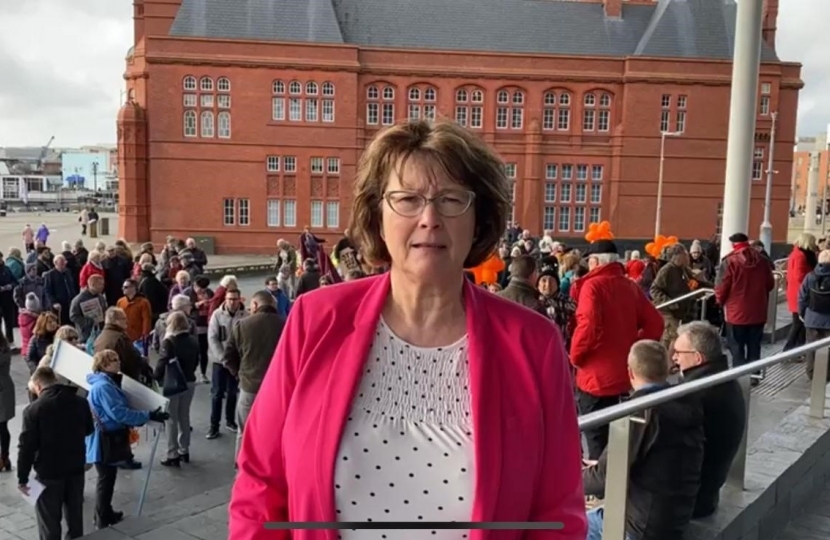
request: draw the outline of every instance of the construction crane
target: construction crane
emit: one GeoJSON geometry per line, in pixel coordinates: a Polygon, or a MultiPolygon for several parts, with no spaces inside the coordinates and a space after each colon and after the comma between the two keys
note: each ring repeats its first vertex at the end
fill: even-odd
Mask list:
{"type": "Polygon", "coordinates": [[[38,169],[42,174],[44,170],[44,161],[47,155],[48,150],[55,138],[55,136],[51,136],[51,137],[47,144],[43,146],[38,160],[38,169]]]}

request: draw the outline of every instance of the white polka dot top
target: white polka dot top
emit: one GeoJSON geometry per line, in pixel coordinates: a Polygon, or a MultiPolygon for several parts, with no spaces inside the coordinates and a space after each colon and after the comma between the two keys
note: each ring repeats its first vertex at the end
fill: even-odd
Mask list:
{"type": "MultiPolygon", "coordinates": [[[[335,502],[338,522],[396,521],[471,521],[475,479],[467,345],[466,336],[449,347],[423,348],[412,346],[396,336],[381,318],[373,345],[343,433],[335,468],[335,502]]],[[[444,540],[459,540],[469,537],[469,530],[342,530],[339,537],[345,540],[363,540],[393,538],[444,540]]]]}

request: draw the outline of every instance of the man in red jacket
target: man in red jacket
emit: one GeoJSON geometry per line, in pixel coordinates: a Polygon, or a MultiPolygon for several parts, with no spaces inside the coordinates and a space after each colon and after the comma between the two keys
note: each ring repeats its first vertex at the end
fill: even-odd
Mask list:
{"type": "Polygon", "coordinates": [[[733,367],[742,365],[760,359],[763,330],[766,322],[769,294],[775,284],[774,277],[771,266],[761,253],[751,247],[747,235],[743,233],[736,233],[728,238],[734,250],[723,259],[717,273],[715,288],[716,301],[724,308],[724,318],[727,324],[727,336],[733,367]]]}
{"type": "MultiPolygon", "coordinates": [[[[627,360],[632,345],[640,339],[659,340],[663,332],[663,318],[646,297],[641,288],[633,281],[627,278],[614,243],[609,240],[601,240],[592,244],[587,256],[589,273],[578,280],[574,298],[577,302],[576,323],[570,350],[570,360],[576,371],[577,400],[580,414],[587,414],[619,403],[630,391],[627,360]]],[[[588,459],[597,460],[608,443],[608,426],[584,431],[588,445],[588,459]]]]}

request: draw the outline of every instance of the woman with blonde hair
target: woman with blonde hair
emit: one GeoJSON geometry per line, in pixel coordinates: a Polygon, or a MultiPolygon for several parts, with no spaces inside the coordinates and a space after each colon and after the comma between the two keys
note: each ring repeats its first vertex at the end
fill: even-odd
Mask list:
{"type": "Polygon", "coordinates": [[[160,356],[154,371],[154,376],[170,401],[168,409],[170,416],[166,423],[167,442],[167,458],[161,461],[162,466],[179,467],[181,462],[190,463],[189,449],[191,436],[190,411],[196,384],[196,370],[199,365],[200,355],[198,339],[190,333],[190,322],[186,315],[179,310],[167,316],[165,336],[161,344],[160,356]]]}
{"type": "Polygon", "coordinates": [[[818,263],[818,245],[815,236],[809,233],[803,232],[796,239],[793,245],[793,249],[787,259],[786,292],[788,307],[792,315],[792,322],[783,351],[787,351],[802,345],[806,343],[806,331],[803,321],[799,315],[798,302],[799,291],[805,277],[815,270],[818,263]]]}
{"type": "Polygon", "coordinates": [[[179,270],[175,276],[175,282],[169,291],[168,310],[172,308],[172,301],[174,297],[184,292],[191,284],[191,276],[186,270],[179,270]]]}
{"type": "MultiPolygon", "coordinates": [[[[581,469],[581,446],[568,365],[561,336],[546,317],[492,294],[465,278],[464,269],[477,267],[494,253],[510,214],[509,188],[502,161],[478,136],[451,122],[406,122],[381,132],[362,155],[355,184],[350,232],[374,266],[388,265],[388,272],[301,295],[295,302],[246,423],[229,510],[230,538],[261,538],[262,522],[469,521],[558,521],[564,528],[545,534],[558,540],[585,540],[587,528],[581,469]]],[[[458,539],[470,531],[435,530],[410,538],[458,539]]],[[[292,531],[294,540],[320,538],[319,533],[292,531]]],[[[343,540],[366,538],[366,532],[341,531],[343,540]]],[[[374,538],[395,537],[395,532],[378,530],[374,538]]]]}

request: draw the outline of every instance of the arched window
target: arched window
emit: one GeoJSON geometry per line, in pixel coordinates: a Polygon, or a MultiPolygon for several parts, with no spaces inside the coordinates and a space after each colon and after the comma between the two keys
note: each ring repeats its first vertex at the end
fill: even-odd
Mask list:
{"type": "MultiPolygon", "coordinates": [[[[302,121],[302,97],[291,97],[289,100],[289,121],[296,122],[302,121]]],[[[298,96],[302,94],[302,86],[300,82],[296,81],[290,81],[288,88],[289,94],[292,96],[298,96]]]]}
{"type": "Polygon", "coordinates": [[[600,132],[606,132],[610,131],[610,122],[611,106],[612,100],[611,95],[607,93],[603,93],[600,97],[597,124],[597,130],[600,132]]]}
{"type": "Polygon", "coordinates": [[[218,129],[218,137],[221,138],[226,138],[226,139],[231,137],[231,116],[229,112],[220,112],[217,117],[218,129]]]}
{"type": "Polygon", "coordinates": [[[524,93],[520,90],[513,90],[512,92],[506,90],[500,90],[497,94],[496,129],[507,129],[507,128],[520,130],[523,126],[523,119],[524,93]]]}
{"type": "Polygon", "coordinates": [[[183,120],[184,128],[184,137],[197,137],[197,119],[196,112],[192,110],[189,110],[184,113],[184,122],[183,120]]]}
{"type": "Polygon", "coordinates": [[[302,85],[297,81],[292,81],[289,85],[289,93],[293,95],[298,95],[302,93],[302,85]]]}
{"type": "Polygon", "coordinates": [[[330,82],[324,82],[322,85],[322,94],[323,98],[322,103],[322,121],[324,122],[331,123],[335,121],[335,109],[334,104],[335,86],[330,82]]]}
{"type": "Polygon", "coordinates": [[[434,121],[436,116],[436,109],[434,103],[436,96],[436,90],[431,87],[427,87],[422,90],[421,87],[415,86],[409,89],[408,94],[408,116],[410,121],[417,121],[422,118],[429,121],[434,121]]]}
{"type": "Polygon", "coordinates": [[[230,92],[231,88],[230,81],[227,77],[222,77],[217,80],[217,90],[220,92],[230,92]]]}
{"type": "Polygon", "coordinates": [[[201,114],[201,137],[206,138],[212,138],[214,135],[214,116],[212,111],[203,111],[201,114]]]}
{"type": "Polygon", "coordinates": [[[212,92],[214,87],[213,84],[213,80],[209,77],[203,77],[200,82],[200,90],[204,92],[212,92]]]}
{"type": "Polygon", "coordinates": [[[395,91],[394,87],[388,85],[383,87],[382,91],[379,91],[378,87],[374,85],[367,86],[367,106],[366,125],[376,125],[380,122],[383,125],[393,125],[395,116],[395,106],[394,102],[395,96],[395,91]]]}
{"type": "Polygon", "coordinates": [[[277,80],[272,82],[272,120],[283,121],[286,119],[286,107],[284,93],[285,95],[285,84],[282,80],[277,80]]]}
{"type": "Polygon", "coordinates": [[[191,76],[186,76],[183,81],[183,87],[185,91],[195,91],[197,88],[197,82],[195,77],[191,76]]]}
{"type": "Polygon", "coordinates": [[[556,91],[553,90],[545,92],[543,99],[543,130],[548,131],[568,131],[570,127],[570,115],[571,95],[566,91],[556,91]]]}
{"type": "Polygon", "coordinates": [[[319,105],[317,96],[319,88],[316,82],[310,81],[305,84],[305,118],[306,122],[317,122],[318,120],[319,105]]]}
{"type": "Polygon", "coordinates": [[[477,129],[482,128],[483,106],[483,93],[481,90],[472,88],[461,88],[455,91],[455,119],[458,124],[462,126],[477,129]]]}
{"type": "Polygon", "coordinates": [[[584,95],[583,103],[584,107],[583,114],[583,132],[590,132],[595,131],[596,123],[596,96],[592,93],[588,93],[584,95]]]}

